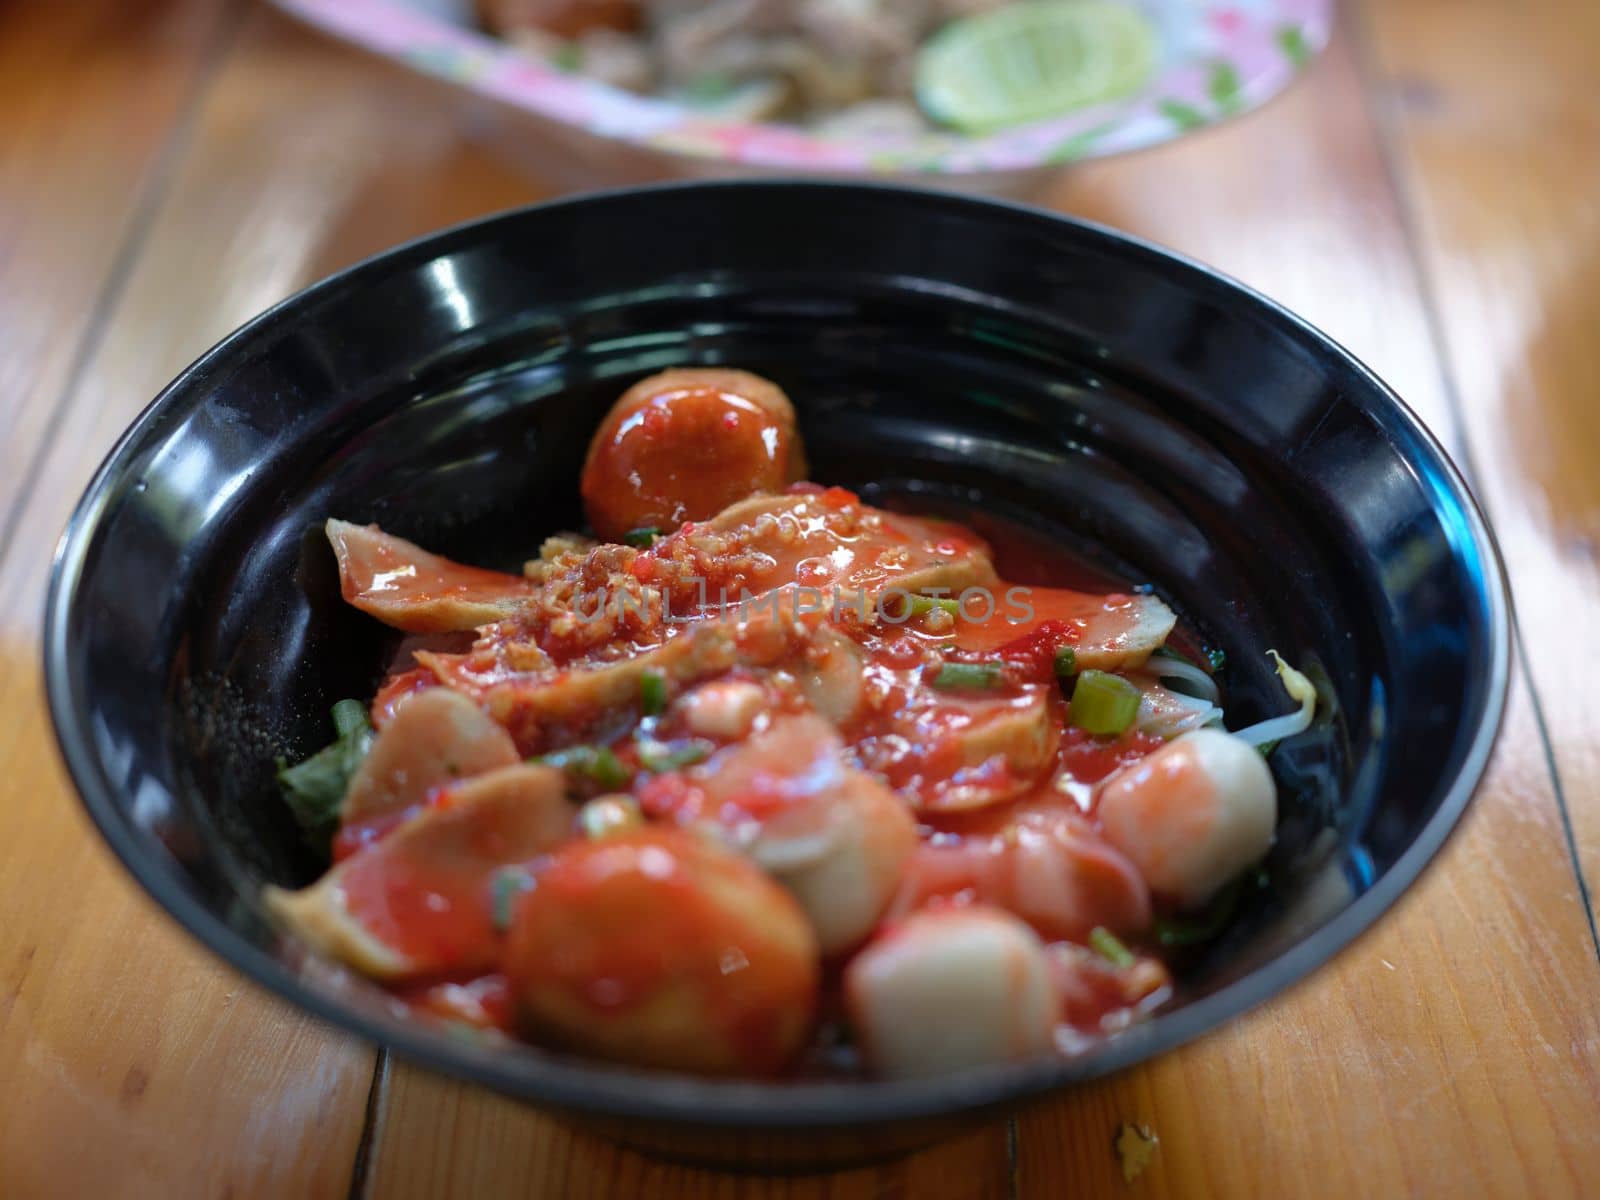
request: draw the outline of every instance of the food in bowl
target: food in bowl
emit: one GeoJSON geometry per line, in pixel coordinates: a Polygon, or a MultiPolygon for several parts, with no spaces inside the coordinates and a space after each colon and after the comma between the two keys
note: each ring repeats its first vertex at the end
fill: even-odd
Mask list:
{"type": "Polygon", "coordinates": [[[724,0],[701,4],[672,0],[477,0],[480,23],[548,63],[635,92],[660,96],[712,118],[741,121],[790,121],[827,135],[917,134],[937,127],[982,134],[1134,95],[1155,71],[1157,36],[1148,18],[1136,8],[1116,0],[724,0]]]}
{"type": "Polygon", "coordinates": [[[518,576],[453,563],[372,526],[327,522],[346,601],[407,635],[375,699],[336,706],[337,742],[279,776],[298,819],[331,850],[332,867],[308,889],[268,889],[268,908],[310,945],[385,985],[419,1012],[609,1061],[712,1075],[766,1077],[843,1072],[907,1078],[1087,1047],[1151,1013],[1171,995],[1170,947],[1215,934],[1273,840],[1278,798],[1261,748],[1310,724],[1316,691],[1280,658],[1277,668],[1296,710],[1235,733],[1224,732],[1216,662],[1157,595],[1135,589],[1105,593],[1006,582],[987,539],[962,523],[870,505],[852,491],[811,483],[793,406],[778,385],[742,370],[671,370],[630,387],[598,426],[580,483],[591,532],[554,535],[518,576]]]}

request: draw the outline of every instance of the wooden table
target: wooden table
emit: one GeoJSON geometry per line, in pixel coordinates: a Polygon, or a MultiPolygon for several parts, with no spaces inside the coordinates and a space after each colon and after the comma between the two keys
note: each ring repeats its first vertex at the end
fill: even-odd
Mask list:
{"type": "Polygon", "coordinates": [[[1048,202],[1171,245],[1240,277],[1315,321],[1389,378],[1467,468],[1498,529],[1517,589],[1522,645],[1505,732],[1477,802],[1438,864],[1375,932],[1292,992],[1200,1043],[900,1163],[829,1177],[763,1181],[665,1167],[577,1135],[519,1106],[389,1060],[254,990],[186,940],[124,877],[81,816],[53,749],[39,683],[37,632],[50,551],[74,499],[112,439],[165,380],[223,333],[306,282],[401,239],[548,192],[474,145],[433,89],[239,0],[11,0],[0,17],[0,663],[0,1196],[34,1196],[903,1197],[1600,1196],[1600,947],[1592,902],[1600,877],[1600,588],[1600,7],[1588,0],[1352,0],[1332,48],[1298,87],[1260,113],[1162,149],[1064,175],[1048,202]],[[1120,1179],[1109,1141],[1122,1119],[1146,1122],[1160,1135],[1160,1155],[1131,1188],[1120,1179]]]}

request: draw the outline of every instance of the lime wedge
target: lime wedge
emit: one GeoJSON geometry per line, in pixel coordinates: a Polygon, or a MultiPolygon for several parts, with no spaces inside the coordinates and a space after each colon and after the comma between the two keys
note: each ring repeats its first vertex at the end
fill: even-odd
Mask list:
{"type": "Polygon", "coordinates": [[[915,73],[918,102],[931,119],[967,133],[981,134],[1132,95],[1140,90],[1152,75],[1157,55],[1157,33],[1147,18],[1134,8],[1108,0],[1031,0],[954,22],[942,30],[920,50],[915,73]]]}

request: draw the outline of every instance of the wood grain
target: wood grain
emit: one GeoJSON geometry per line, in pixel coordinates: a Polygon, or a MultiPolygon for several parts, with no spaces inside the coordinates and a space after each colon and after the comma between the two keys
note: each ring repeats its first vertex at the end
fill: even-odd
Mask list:
{"type": "Polygon", "coordinates": [[[137,231],[182,131],[176,128],[228,25],[221,0],[170,3],[87,0],[70,4],[13,4],[0,6],[0,330],[0,511],[9,512],[87,333],[98,319],[96,304],[137,231]]]}
{"type": "Polygon", "coordinates": [[[648,1197],[652,1200],[758,1200],[851,1200],[855,1198],[936,1197],[952,1200],[1001,1200],[1010,1193],[1010,1172],[1003,1124],[989,1123],[965,1136],[899,1162],[833,1174],[774,1178],[713,1172],[659,1162],[570,1129],[515,1102],[419,1071],[402,1068],[393,1076],[366,1195],[385,1200],[438,1200],[509,1194],[577,1200],[648,1197]]]}
{"type": "Polygon", "coordinates": [[[1408,205],[1481,493],[1491,508],[1514,581],[1527,661],[1538,691],[1593,903],[1600,875],[1600,692],[1585,660],[1600,642],[1600,344],[1594,333],[1600,305],[1600,8],[1591,3],[1548,0],[1509,6],[1486,0],[1368,3],[1361,9],[1373,46],[1376,105],[1393,142],[1395,169],[1408,205]],[[1448,21],[1449,37],[1434,33],[1448,21]]]}
{"type": "MultiPolygon", "coordinates": [[[[1503,750],[1476,812],[1440,867],[1397,915],[1318,978],[1256,1016],[1175,1056],[1047,1105],[1020,1122],[1017,1184],[1020,1196],[1053,1196],[1070,1180],[1079,1195],[1113,1194],[1123,1186],[1109,1144],[1120,1120],[1147,1120],[1165,1137],[1163,1154],[1140,1188],[1171,1196],[1257,1195],[1267,1180],[1293,1194],[1383,1194],[1440,1188],[1503,1195],[1580,1193],[1578,1170],[1600,1162],[1591,1130],[1561,1118],[1600,1096],[1594,1065],[1600,1028],[1583,998],[1600,980],[1588,948],[1576,882],[1564,869],[1564,834],[1530,707],[1519,694],[1503,750]],[[1545,1121],[1513,1122],[1516,1104],[1536,1104],[1545,1121]],[[1503,982],[1504,965],[1531,955],[1532,968],[1503,982]],[[1463,1154],[1466,1129],[1485,1135],[1463,1154]],[[1481,1029],[1475,1018],[1492,1009],[1498,1017],[1481,1029]]],[[[1244,121],[1132,160],[1091,167],[1069,177],[1050,199],[1055,205],[1162,241],[1222,267],[1308,316],[1374,364],[1446,439],[1458,445],[1404,227],[1347,37],[1296,93],[1244,121]]],[[[402,1076],[387,1105],[374,1180],[387,1183],[425,1175],[442,1194],[471,1194],[492,1179],[483,1163],[566,1161],[571,1134],[530,1119],[517,1138],[503,1102],[402,1076]],[[493,1156],[462,1156],[431,1132],[441,1102],[450,1104],[454,1137],[493,1128],[493,1156]]],[[[934,1196],[958,1186],[956,1172],[937,1169],[937,1151],[909,1161],[934,1196]]],[[[599,1169],[607,1179],[633,1155],[597,1150],[599,1169]]],[[[562,1195],[551,1176],[548,1183],[534,1194],[562,1195]]],[[[702,1190],[712,1195],[716,1177],[702,1176],[702,1190]]],[[[595,1195],[629,1195],[616,1186],[595,1195]]]]}
{"type": "MultiPolygon", "coordinates": [[[[347,1191],[371,1076],[372,1055],[247,987],[177,932],[116,866],[82,817],[53,752],[37,674],[37,620],[51,549],[77,493],[116,432],[180,365],[193,342],[152,336],[150,316],[163,313],[200,338],[209,334],[191,323],[196,292],[152,293],[138,272],[146,225],[171,192],[169,175],[186,148],[188,120],[237,19],[220,3],[108,3],[7,5],[0,14],[0,175],[6,200],[0,211],[0,377],[5,463],[0,490],[14,533],[0,566],[6,600],[0,611],[0,742],[8,766],[0,783],[0,1193],[4,1197],[238,1195],[338,1196],[347,1191]],[[97,375],[93,363],[115,362],[115,378],[97,375]]],[[[231,229],[232,213],[212,209],[211,229],[231,229]]]]}
{"type": "MultiPolygon", "coordinates": [[[[1120,1120],[1148,1122],[1162,1139],[1162,1150],[1138,1191],[1161,1198],[1254,1195],[1582,1195],[1600,1160],[1600,1127],[1570,1114],[1593,1111],[1600,1096],[1600,1023],[1591,999],[1600,983],[1577,881],[1568,867],[1565,831],[1528,693],[1518,685],[1493,767],[1463,827],[1431,873],[1379,928],[1309,981],[1257,1013],[1173,1055],[1052,1103],[1020,1124],[1019,1195],[1049,1197],[1070,1172],[1084,1195],[1111,1195],[1122,1185],[1106,1146],[1120,1120]]],[[[1458,454],[1465,446],[1437,360],[1406,230],[1364,92],[1349,28],[1299,89],[1264,112],[1142,159],[1096,167],[1067,182],[1057,202],[1196,254],[1256,285],[1329,331],[1386,376],[1458,454]],[[1186,180],[1182,189],[1160,186],[1162,178],[1186,180]]]]}

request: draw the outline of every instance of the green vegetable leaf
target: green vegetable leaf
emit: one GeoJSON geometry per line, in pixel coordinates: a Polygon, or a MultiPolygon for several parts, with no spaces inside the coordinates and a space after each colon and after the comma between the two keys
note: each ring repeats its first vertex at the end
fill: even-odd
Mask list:
{"type": "Polygon", "coordinates": [[[1075,649],[1070,646],[1062,646],[1055,651],[1054,662],[1054,672],[1058,678],[1066,679],[1075,675],[1077,671],[1075,649]]]}
{"type": "Polygon", "coordinates": [[[1296,68],[1302,68],[1310,61],[1311,53],[1302,30],[1296,26],[1284,26],[1277,31],[1276,41],[1280,49],[1296,68]]]}
{"type": "Polygon", "coordinates": [[[344,699],[333,707],[333,720],[339,736],[334,742],[297,765],[289,766],[280,758],[277,778],[286,802],[297,822],[313,845],[324,849],[338,825],[341,808],[352,777],[370,749],[374,737],[365,706],[358,701],[344,699]]]}
{"type": "Polygon", "coordinates": [[[1219,112],[1225,115],[1232,115],[1238,112],[1242,105],[1242,95],[1239,77],[1236,68],[1230,63],[1219,60],[1212,65],[1208,82],[1208,92],[1219,112]]]}
{"type": "Polygon", "coordinates": [[[1062,165],[1078,161],[1087,155],[1097,141],[1116,127],[1116,123],[1110,122],[1084,130],[1065,139],[1047,155],[1045,161],[1053,165],[1062,165]]]}
{"type": "Polygon", "coordinates": [[[623,543],[636,548],[648,549],[663,535],[661,529],[654,527],[640,527],[626,532],[623,536],[623,543]]]}
{"type": "Polygon", "coordinates": [[[1158,108],[1180,131],[1187,132],[1201,128],[1207,124],[1207,119],[1199,110],[1188,104],[1171,98],[1164,98],[1158,102],[1158,108]]]}

